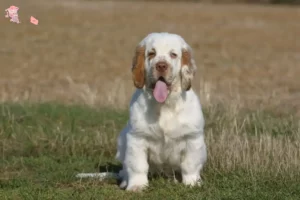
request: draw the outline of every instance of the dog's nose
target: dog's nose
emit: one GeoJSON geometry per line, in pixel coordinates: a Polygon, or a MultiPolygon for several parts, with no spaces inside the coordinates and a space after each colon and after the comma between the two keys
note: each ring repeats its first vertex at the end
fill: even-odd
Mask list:
{"type": "Polygon", "coordinates": [[[159,62],[156,64],[156,68],[159,72],[163,72],[167,70],[168,66],[166,62],[159,62]]]}

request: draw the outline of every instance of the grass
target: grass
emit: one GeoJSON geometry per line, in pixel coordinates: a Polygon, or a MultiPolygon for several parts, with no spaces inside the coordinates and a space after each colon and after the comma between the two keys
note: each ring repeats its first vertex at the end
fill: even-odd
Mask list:
{"type": "Polygon", "coordinates": [[[299,122],[294,116],[280,116],[264,111],[246,111],[240,110],[235,113],[230,109],[219,106],[205,109],[205,116],[207,120],[206,133],[206,140],[209,152],[209,160],[202,175],[205,182],[201,188],[189,188],[171,183],[161,177],[151,178],[150,186],[144,193],[136,194],[123,191],[118,188],[115,179],[102,182],[95,180],[81,180],[74,178],[77,172],[118,171],[120,164],[114,160],[116,144],[116,136],[127,121],[128,115],[127,110],[95,109],[87,106],[65,105],[55,103],[27,104],[1,104],[0,124],[1,158],[0,167],[0,199],[162,199],[181,199],[185,198],[192,199],[297,199],[300,194],[300,176],[299,169],[300,165],[299,122]]]}

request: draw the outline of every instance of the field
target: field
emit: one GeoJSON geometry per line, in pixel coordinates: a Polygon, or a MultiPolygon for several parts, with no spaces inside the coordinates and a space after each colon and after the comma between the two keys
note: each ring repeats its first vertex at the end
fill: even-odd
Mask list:
{"type": "Polygon", "coordinates": [[[300,199],[300,45],[299,41],[300,29],[300,7],[262,5],[212,4],[173,2],[124,2],[110,1],[58,0],[48,1],[44,0],[12,1],[5,0],[0,2],[0,6],[3,11],[11,5],[18,6],[21,24],[10,23],[4,16],[0,18],[1,29],[0,34],[0,154],[0,199],[182,199],[300,199]],[[116,137],[128,118],[128,104],[134,88],[132,83],[130,71],[134,48],[141,39],[149,33],[162,31],[181,34],[193,48],[198,69],[193,85],[194,90],[199,94],[204,110],[206,122],[205,132],[208,149],[208,162],[202,174],[204,185],[199,188],[189,188],[171,183],[162,177],[152,177],[149,189],[142,193],[129,193],[118,189],[115,179],[102,182],[95,180],[80,180],[73,177],[80,172],[116,171],[121,167],[114,159],[116,148],[116,137]],[[29,23],[30,15],[35,17],[40,21],[38,26],[29,23]]]}

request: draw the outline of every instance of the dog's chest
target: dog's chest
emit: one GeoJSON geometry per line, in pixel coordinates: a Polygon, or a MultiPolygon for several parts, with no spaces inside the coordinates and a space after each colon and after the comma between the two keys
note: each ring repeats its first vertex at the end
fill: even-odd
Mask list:
{"type": "Polygon", "coordinates": [[[174,167],[179,167],[180,163],[181,163],[182,157],[184,154],[184,149],[186,148],[186,144],[184,140],[176,140],[168,138],[169,139],[165,139],[158,141],[158,140],[150,142],[148,148],[148,156],[150,163],[154,164],[155,165],[162,165],[174,167]]]}
{"type": "Polygon", "coordinates": [[[149,129],[151,132],[151,136],[157,139],[162,139],[167,140],[170,138],[175,138],[179,136],[180,136],[180,130],[183,124],[181,122],[179,113],[175,112],[173,110],[166,108],[162,108],[159,110],[153,110],[150,116],[151,118],[152,116],[152,124],[149,124],[149,129]]]}
{"type": "Polygon", "coordinates": [[[151,140],[148,150],[149,161],[154,164],[158,165],[162,164],[166,165],[177,166],[180,164],[180,161],[184,151],[186,143],[184,137],[182,129],[183,125],[177,113],[172,110],[165,109],[153,116],[153,124],[149,125],[150,135],[151,140]]]}

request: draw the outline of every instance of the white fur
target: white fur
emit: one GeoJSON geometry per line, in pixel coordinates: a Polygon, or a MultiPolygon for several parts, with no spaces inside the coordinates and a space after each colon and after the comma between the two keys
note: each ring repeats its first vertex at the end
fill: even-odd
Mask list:
{"type": "MultiPolygon", "coordinates": [[[[163,171],[167,173],[168,170],[180,170],[182,175],[182,182],[186,185],[195,186],[201,181],[200,172],[206,161],[207,154],[204,139],[204,119],[200,102],[198,97],[192,89],[185,91],[181,86],[181,82],[180,75],[184,76],[188,66],[181,66],[181,50],[190,48],[183,38],[178,35],[166,33],[151,33],[138,45],[145,46],[145,54],[154,47],[156,50],[156,57],[150,60],[145,59],[146,82],[144,88],[135,90],[130,103],[130,118],[126,127],[122,130],[118,139],[118,148],[116,158],[122,163],[123,167],[119,174],[122,180],[121,187],[134,191],[142,189],[148,185],[148,181],[147,174],[152,167],[163,171]],[[161,104],[156,102],[152,94],[152,90],[147,87],[148,78],[151,70],[157,62],[162,60],[167,61],[170,65],[172,69],[170,73],[171,87],[168,97],[165,103],[161,104]],[[179,55],[176,59],[172,59],[169,55],[170,50],[179,55]]],[[[195,65],[194,60],[191,62],[195,65]]]]}

